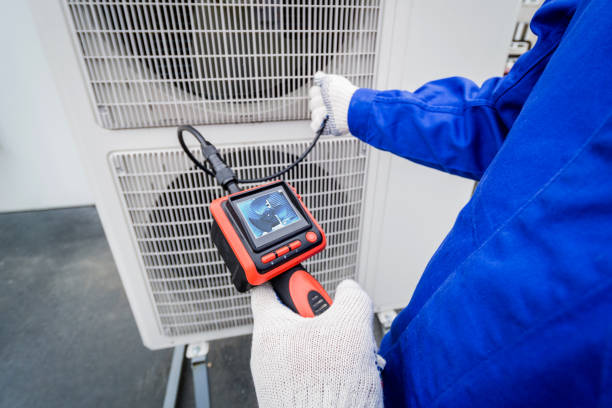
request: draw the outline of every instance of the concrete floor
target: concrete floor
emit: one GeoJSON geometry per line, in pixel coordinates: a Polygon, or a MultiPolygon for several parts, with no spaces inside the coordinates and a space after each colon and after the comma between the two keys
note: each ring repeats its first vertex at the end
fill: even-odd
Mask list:
{"type": "MultiPolygon", "coordinates": [[[[0,214],[0,317],[0,407],[67,407],[71,406],[138,407],[162,406],[172,350],[149,351],[142,344],[95,209],[91,207],[78,208],[24,213],[0,214]]],[[[257,406],[249,368],[250,336],[211,342],[209,378],[212,407],[244,407],[257,406]]],[[[193,386],[188,364],[184,364],[183,376],[178,403],[179,407],[194,407],[193,386]]]]}

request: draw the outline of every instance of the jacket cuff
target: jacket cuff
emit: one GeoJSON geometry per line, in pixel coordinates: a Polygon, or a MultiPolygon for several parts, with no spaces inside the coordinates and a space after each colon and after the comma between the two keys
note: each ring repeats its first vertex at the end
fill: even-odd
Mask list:
{"type": "Polygon", "coordinates": [[[375,99],[377,92],[376,90],[365,88],[361,88],[354,92],[349,105],[348,116],[348,126],[351,134],[363,140],[367,133],[369,119],[371,113],[373,100],[375,99]]]}

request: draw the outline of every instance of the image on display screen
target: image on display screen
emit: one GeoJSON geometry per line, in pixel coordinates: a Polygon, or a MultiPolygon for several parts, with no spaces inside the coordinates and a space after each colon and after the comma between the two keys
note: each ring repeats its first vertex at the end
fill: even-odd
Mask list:
{"type": "Polygon", "coordinates": [[[256,239],[269,233],[283,228],[300,220],[300,218],[289,202],[283,190],[279,190],[265,194],[255,198],[245,200],[237,203],[242,215],[256,239]]]}

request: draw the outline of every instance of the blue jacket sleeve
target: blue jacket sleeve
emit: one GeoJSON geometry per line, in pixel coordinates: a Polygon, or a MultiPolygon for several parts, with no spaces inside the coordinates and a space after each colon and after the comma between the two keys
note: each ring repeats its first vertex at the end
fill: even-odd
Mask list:
{"type": "Polygon", "coordinates": [[[500,147],[508,129],[500,119],[493,105],[492,95],[500,79],[496,77],[485,82],[481,88],[469,80],[457,76],[428,83],[414,92],[393,90],[387,91],[377,91],[369,89],[359,89],[352,98],[349,110],[349,126],[352,134],[373,146],[393,153],[418,163],[450,173],[478,180],[500,147]]]}
{"type": "MultiPolygon", "coordinates": [[[[510,128],[519,114],[524,103],[548,62],[557,45],[565,26],[558,23],[566,10],[561,7],[555,7],[553,12],[539,13],[543,18],[535,17],[531,28],[538,37],[536,46],[520,58],[506,77],[488,79],[480,87],[468,79],[455,77],[430,82],[413,92],[395,90],[379,91],[363,88],[356,91],[351,100],[348,115],[348,122],[351,133],[365,142],[377,148],[388,151],[417,163],[453,174],[479,180],[501,146],[510,128]]],[[[547,4],[542,9],[551,8],[551,4],[547,4]]]]}

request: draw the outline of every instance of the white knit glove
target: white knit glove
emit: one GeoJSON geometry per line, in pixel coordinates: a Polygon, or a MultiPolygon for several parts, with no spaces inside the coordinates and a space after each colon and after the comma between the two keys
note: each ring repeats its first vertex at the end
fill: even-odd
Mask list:
{"type": "Polygon", "coordinates": [[[260,408],[280,407],[382,407],[382,389],[377,363],[376,346],[372,329],[373,307],[368,295],[352,279],[339,284],[333,305],[322,314],[313,318],[304,318],[282,305],[269,284],[253,288],[251,301],[254,319],[254,325],[251,356],[251,369],[260,408]]]}
{"type": "Polygon", "coordinates": [[[314,79],[315,86],[311,87],[309,94],[310,96],[309,106],[311,113],[311,129],[316,132],[321,126],[325,117],[329,117],[323,134],[331,134],[336,136],[340,136],[349,133],[348,120],[348,111],[351,99],[354,93],[358,88],[352,84],[349,80],[344,77],[337,75],[330,75],[319,71],[315,74],[314,79]]]}

